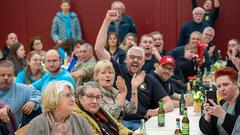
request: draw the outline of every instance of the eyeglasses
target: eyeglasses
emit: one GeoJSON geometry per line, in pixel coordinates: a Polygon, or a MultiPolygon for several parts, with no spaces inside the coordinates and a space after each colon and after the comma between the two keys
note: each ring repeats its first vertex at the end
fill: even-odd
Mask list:
{"type": "Polygon", "coordinates": [[[85,95],[90,101],[94,101],[92,100],[96,99],[96,101],[99,101],[103,98],[102,97],[101,95],[97,96],[94,96],[89,94],[85,94],[85,95]]]}
{"type": "Polygon", "coordinates": [[[137,59],[138,60],[142,60],[144,58],[140,56],[129,55],[129,58],[133,60],[137,59]]]}
{"type": "Polygon", "coordinates": [[[54,59],[50,60],[45,60],[46,63],[55,63],[59,61],[59,59],[54,59]]]}
{"type": "Polygon", "coordinates": [[[76,96],[72,93],[66,93],[65,95],[61,93],[61,96],[67,98],[68,99],[72,99],[70,98],[74,97],[76,96]]]}

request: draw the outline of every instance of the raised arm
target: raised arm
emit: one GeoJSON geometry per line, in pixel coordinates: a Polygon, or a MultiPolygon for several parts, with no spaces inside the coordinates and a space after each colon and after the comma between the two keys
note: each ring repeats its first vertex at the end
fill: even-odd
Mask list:
{"type": "Polygon", "coordinates": [[[99,60],[110,60],[111,58],[109,52],[104,48],[106,44],[107,38],[107,34],[109,26],[111,22],[117,20],[119,16],[118,12],[115,10],[108,10],[108,11],[102,25],[98,34],[97,37],[95,45],[95,51],[97,56],[99,60]]]}
{"type": "Polygon", "coordinates": [[[220,7],[220,3],[219,0],[214,0],[214,8],[216,8],[220,7]]]}

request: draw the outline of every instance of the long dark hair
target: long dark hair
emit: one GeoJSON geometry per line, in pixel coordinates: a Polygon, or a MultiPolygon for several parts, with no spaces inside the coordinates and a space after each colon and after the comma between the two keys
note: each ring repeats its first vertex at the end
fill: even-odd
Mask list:
{"type": "MultiPolygon", "coordinates": [[[[31,79],[31,77],[33,74],[31,70],[30,65],[27,65],[26,70],[26,75],[25,84],[31,84],[32,83],[30,77],[31,79]]],[[[41,55],[35,51],[30,51],[32,52],[29,52],[26,58],[27,61],[29,62],[34,55],[36,54],[40,56],[41,58],[41,55]]],[[[44,72],[41,68],[37,71],[36,78],[34,79],[39,80],[41,78],[44,72]]]]}
{"type": "Polygon", "coordinates": [[[106,45],[106,48],[109,52],[109,39],[111,35],[114,35],[117,39],[116,51],[119,47],[120,45],[120,40],[118,34],[114,32],[109,32],[111,33],[108,33],[106,45]]]}
{"type": "Polygon", "coordinates": [[[7,58],[8,60],[16,62],[16,67],[17,65],[18,69],[23,70],[24,68],[24,64],[23,63],[24,59],[18,57],[17,52],[20,47],[24,45],[21,43],[16,43],[12,45],[10,49],[9,54],[7,58]]]}

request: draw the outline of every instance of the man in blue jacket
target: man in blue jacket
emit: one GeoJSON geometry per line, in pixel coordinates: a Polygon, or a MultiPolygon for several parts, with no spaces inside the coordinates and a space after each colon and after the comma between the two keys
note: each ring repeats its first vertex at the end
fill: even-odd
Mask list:
{"type": "Polygon", "coordinates": [[[80,25],[80,23],[77,16],[74,12],[70,12],[70,4],[68,0],[62,0],[60,7],[62,11],[57,13],[53,20],[51,32],[51,36],[54,41],[55,42],[60,45],[61,44],[65,41],[69,39],[78,40],[82,40],[82,35],[80,25]]]}
{"type": "Polygon", "coordinates": [[[116,21],[111,22],[110,26],[109,27],[108,32],[116,32],[118,35],[120,39],[120,42],[122,42],[125,36],[126,35],[131,32],[132,33],[137,34],[137,31],[134,23],[131,17],[126,15],[125,12],[125,7],[124,3],[123,3],[120,1],[114,1],[111,6],[111,10],[116,10],[118,11],[120,16],[119,17],[116,21]]]}

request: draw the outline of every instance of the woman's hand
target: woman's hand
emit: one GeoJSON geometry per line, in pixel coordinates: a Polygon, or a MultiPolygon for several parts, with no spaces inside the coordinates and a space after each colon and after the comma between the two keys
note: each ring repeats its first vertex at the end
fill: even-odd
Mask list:
{"type": "Polygon", "coordinates": [[[219,118],[223,121],[225,118],[226,113],[224,109],[218,104],[214,102],[214,101],[210,99],[210,101],[209,99],[210,103],[214,106],[210,106],[209,114],[210,112],[210,114],[219,118]]]}

